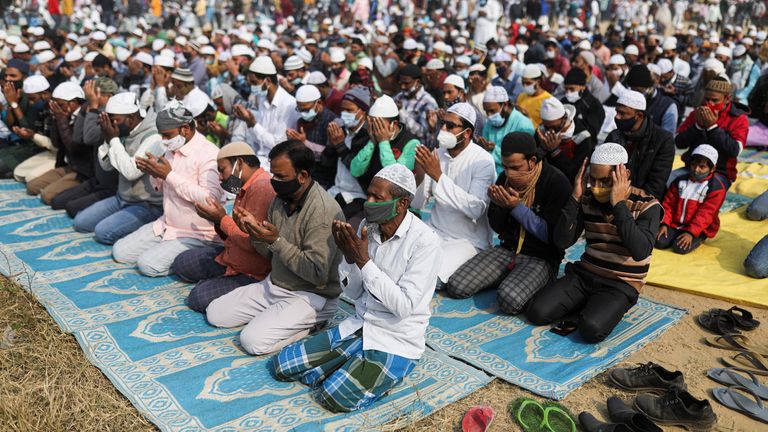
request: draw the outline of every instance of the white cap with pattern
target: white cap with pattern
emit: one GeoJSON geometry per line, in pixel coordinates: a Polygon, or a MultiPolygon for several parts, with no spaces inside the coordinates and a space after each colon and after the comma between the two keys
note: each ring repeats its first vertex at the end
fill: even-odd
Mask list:
{"type": "Polygon", "coordinates": [[[417,188],[415,178],[411,170],[399,163],[394,163],[383,168],[377,173],[376,173],[374,177],[386,180],[402,188],[411,194],[415,194],[417,188]]]}
{"type": "Polygon", "coordinates": [[[596,146],[590,159],[590,164],[616,166],[622,164],[626,164],[628,160],[628,155],[624,147],[619,144],[606,142],[606,143],[596,146]]]}

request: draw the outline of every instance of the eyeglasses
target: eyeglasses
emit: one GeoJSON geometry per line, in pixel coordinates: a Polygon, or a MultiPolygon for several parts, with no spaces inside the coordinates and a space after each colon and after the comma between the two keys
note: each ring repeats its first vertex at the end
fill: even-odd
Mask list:
{"type": "Polygon", "coordinates": [[[449,129],[455,129],[461,127],[463,125],[450,122],[444,121],[443,124],[449,129]]]}

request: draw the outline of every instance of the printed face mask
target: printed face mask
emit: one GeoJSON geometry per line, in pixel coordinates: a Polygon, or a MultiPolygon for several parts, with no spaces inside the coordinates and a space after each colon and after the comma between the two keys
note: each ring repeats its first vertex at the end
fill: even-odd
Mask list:
{"type": "Polygon", "coordinates": [[[234,174],[238,164],[239,160],[235,162],[235,163],[232,169],[232,174],[220,184],[222,189],[228,192],[236,195],[241,191],[243,183],[240,177],[242,174],[242,169],[238,175],[234,174]]]}
{"type": "Polygon", "coordinates": [[[179,149],[186,144],[186,139],[180,134],[168,140],[163,140],[162,143],[169,151],[175,151],[179,149]]]}

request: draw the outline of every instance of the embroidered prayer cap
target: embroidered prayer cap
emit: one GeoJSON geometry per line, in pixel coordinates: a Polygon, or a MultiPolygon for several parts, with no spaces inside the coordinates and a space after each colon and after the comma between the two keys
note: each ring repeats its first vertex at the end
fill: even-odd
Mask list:
{"type": "Polygon", "coordinates": [[[109,98],[104,111],[109,114],[117,114],[126,115],[135,113],[139,111],[139,105],[134,92],[123,92],[122,93],[118,93],[109,98]]]}
{"type": "Polygon", "coordinates": [[[26,94],[33,94],[42,92],[48,90],[50,87],[48,80],[44,77],[40,75],[34,75],[27,78],[23,80],[23,92],[26,94]]]}
{"type": "Polygon", "coordinates": [[[676,50],[677,48],[677,39],[674,37],[670,37],[666,39],[665,40],[663,44],[662,49],[666,51],[669,50],[676,50]]]}
{"type": "Polygon", "coordinates": [[[17,54],[21,54],[30,52],[30,48],[27,44],[23,43],[18,43],[20,44],[15,45],[13,49],[13,53],[17,54]]]}
{"type": "Polygon", "coordinates": [[[256,156],[255,152],[251,146],[244,142],[236,141],[237,142],[232,142],[222,147],[219,151],[217,155],[217,160],[219,160],[231,157],[246,156],[256,156]]]}
{"type": "Polygon", "coordinates": [[[447,76],[445,80],[444,79],[444,84],[449,84],[462,90],[465,90],[465,85],[464,80],[461,76],[454,74],[447,76]]]}
{"type": "Polygon", "coordinates": [[[358,69],[361,68],[365,68],[369,70],[369,71],[373,71],[373,64],[372,60],[368,57],[364,57],[358,61],[358,69]]]}
{"type": "Polygon", "coordinates": [[[445,112],[457,114],[461,118],[469,122],[474,128],[476,120],[477,115],[475,109],[469,104],[464,102],[460,102],[450,106],[445,112]]]}
{"type": "Polygon", "coordinates": [[[718,151],[712,146],[708,144],[701,144],[695,148],[692,153],[692,157],[698,155],[706,158],[712,162],[713,166],[717,166],[718,156],[718,151]]]}
{"type": "Polygon", "coordinates": [[[213,108],[213,103],[209,97],[204,93],[197,97],[193,97],[189,98],[185,105],[188,110],[192,115],[195,118],[199,116],[205,112],[208,107],[213,108]]]}
{"type": "Polygon", "coordinates": [[[51,61],[55,59],[56,55],[53,51],[49,50],[45,50],[40,52],[35,56],[37,60],[38,64],[43,64],[51,61]]]}
{"type": "Polygon", "coordinates": [[[151,46],[153,51],[158,52],[163,49],[166,45],[165,41],[162,39],[156,38],[158,39],[154,39],[151,46]]]}
{"type": "Polygon", "coordinates": [[[394,118],[399,116],[399,111],[397,105],[391,97],[387,95],[383,95],[376,100],[369,110],[368,115],[372,117],[383,118],[394,118]]]}
{"type": "Polygon", "coordinates": [[[115,81],[110,78],[106,77],[99,77],[94,79],[95,85],[102,93],[114,94],[118,93],[119,89],[115,81]]]}
{"type": "Polygon", "coordinates": [[[399,163],[394,163],[383,168],[376,173],[374,177],[380,178],[388,181],[400,187],[408,192],[413,196],[416,192],[417,188],[415,178],[411,170],[399,163]]]}
{"type": "Polygon", "coordinates": [[[745,45],[740,44],[736,46],[733,50],[733,56],[736,58],[740,57],[745,54],[747,50],[745,45]]]}
{"type": "Polygon", "coordinates": [[[296,92],[296,102],[301,103],[310,102],[314,102],[321,99],[321,94],[318,89],[313,85],[308,84],[300,86],[296,92]]]}
{"type": "Polygon", "coordinates": [[[638,111],[646,111],[646,98],[642,93],[635,91],[627,89],[622,93],[617,102],[617,105],[622,105],[634,109],[638,111]]]}
{"type": "Polygon", "coordinates": [[[646,65],[647,69],[651,72],[651,74],[659,76],[660,74],[661,76],[661,69],[658,65],[651,63],[646,65]]]}
{"type": "Polygon", "coordinates": [[[624,147],[619,144],[606,142],[606,143],[596,146],[590,159],[590,164],[601,165],[616,166],[622,164],[626,164],[628,160],[628,155],[624,147]]]}
{"type": "Polygon", "coordinates": [[[509,96],[507,92],[503,87],[497,86],[492,86],[486,90],[483,100],[483,103],[497,103],[501,104],[509,101],[509,96]]]}
{"type": "Polygon", "coordinates": [[[84,92],[80,85],[73,82],[63,82],[57,86],[54,90],[52,94],[52,98],[61,100],[70,101],[76,98],[85,99],[84,92]]]}
{"type": "Polygon", "coordinates": [[[304,62],[300,57],[296,55],[292,55],[286,59],[283,69],[286,71],[298,70],[304,68],[304,62]]]}
{"type": "Polygon", "coordinates": [[[334,47],[329,49],[331,63],[343,63],[346,59],[346,57],[345,52],[343,48],[334,47]]]}
{"type": "Polygon", "coordinates": [[[173,79],[184,82],[194,82],[194,77],[192,73],[189,69],[185,68],[176,68],[171,75],[171,79],[173,79]]]}
{"type": "Polygon", "coordinates": [[[471,58],[469,56],[463,55],[462,56],[458,56],[454,61],[454,63],[459,63],[467,65],[470,65],[472,62],[471,58]]]}
{"type": "Polygon", "coordinates": [[[190,123],[194,119],[191,112],[180,102],[172,99],[157,115],[156,122],[157,129],[161,132],[179,128],[184,125],[190,123]]]}
{"type": "Polygon", "coordinates": [[[242,44],[234,44],[231,49],[231,54],[234,58],[234,56],[239,56],[254,57],[255,55],[254,51],[246,45],[242,44]]]}
{"type": "Polygon", "coordinates": [[[729,79],[725,74],[721,74],[710,80],[707,84],[705,88],[706,91],[710,91],[727,94],[730,94],[732,89],[732,85],[729,79]]]}
{"type": "Polygon", "coordinates": [[[557,99],[553,97],[545,99],[542,103],[540,114],[542,120],[547,121],[557,120],[562,119],[565,115],[565,109],[562,103],[557,99]]]}
{"type": "Polygon", "coordinates": [[[494,62],[510,62],[512,61],[511,56],[507,53],[503,51],[497,51],[493,59],[494,62]]]}

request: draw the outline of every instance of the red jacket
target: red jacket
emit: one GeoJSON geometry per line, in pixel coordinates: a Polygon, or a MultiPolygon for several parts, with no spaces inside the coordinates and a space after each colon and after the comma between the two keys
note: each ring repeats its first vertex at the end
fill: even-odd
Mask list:
{"type": "Polygon", "coordinates": [[[723,176],[715,172],[701,182],[695,182],[687,174],[679,177],[671,184],[663,199],[664,217],[662,223],[669,227],[685,231],[696,237],[702,233],[710,239],[718,233],[720,223],[718,213],[725,199],[728,187],[728,182],[723,176]]]}
{"type": "Polygon", "coordinates": [[[748,108],[731,103],[721,112],[715,126],[708,130],[699,129],[695,121],[695,111],[690,114],[678,129],[678,134],[675,138],[676,148],[687,149],[681,158],[687,165],[690,161],[692,152],[699,144],[709,144],[718,150],[718,161],[716,170],[727,177],[732,182],[736,180],[737,172],[736,164],[738,155],[746,143],[749,127],[749,123],[747,118],[748,108]]]}

